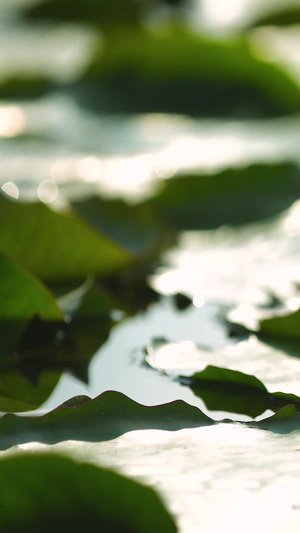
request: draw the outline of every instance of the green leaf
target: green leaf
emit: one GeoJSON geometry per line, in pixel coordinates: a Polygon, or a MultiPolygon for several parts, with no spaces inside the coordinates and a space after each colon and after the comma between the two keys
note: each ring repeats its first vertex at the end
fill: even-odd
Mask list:
{"type": "Polygon", "coordinates": [[[113,2],[108,2],[105,0],[76,0],[72,6],[71,10],[69,0],[43,0],[29,7],[24,10],[24,17],[30,20],[39,20],[43,19],[50,20],[75,21],[81,22],[86,21],[98,24],[105,28],[108,26],[115,25],[117,26],[126,24],[131,25],[136,24],[139,20],[139,13],[140,11],[138,3],[133,0],[113,0],[113,2]]]}
{"type": "Polygon", "coordinates": [[[35,410],[45,402],[53,391],[59,380],[61,375],[60,371],[53,369],[49,369],[44,371],[39,378],[38,381],[32,382],[17,369],[10,364],[5,366],[1,365],[0,369],[1,373],[0,382],[0,411],[5,412],[23,412],[35,410]]]}
{"type": "Polygon", "coordinates": [[[175,238],[173,229],[165,224],[153,211],[150,206],[141,205],[129,205],[122,201],[109,201],[94,197],[82,202],[72,203],[74,210],[87,220],[89,223],[99,231],[109,236],[121,246],[137,257],[146,258],[156,256],[158,252],[167,246],[174,243],[175,238]]]}
{"type": "MultiPolygon", "coordinates": [[[[0,252],[0,320],[22,320],[27,321],[36,315],[40,316],[43,320],[58,320],[63,318],[62,313],[57,304],[52,294],[39,281],[0,252]]],[[[1,234],[4,232],[3,225],[1,234]]]]}
{"type": "Polygon", "coordinates": [[[257,427],[257,428],[271,431],[275,433],[286,434],[296,430],[300,430],[300,414],[295,405],[290,404],[286,406],[278,411],[272,416],[258,422],[250,423],[248,424],[252,427],[257,427]]]}
{"type": "Polygon", "coordinates": [[[79,464],[65,457],[41,454],[35,456],[29,454],[24,456],[6,458],[0,462],[0,485],[3,489],[0,498],[1,513],[0,518],[0,530],[9,533],[16,533],[20,531],[29,531],[33,533],[61,531],[83,532],[81,531],[96,532],[153,533],[153,531],[176,532],[176,526],[159,499],[151,488],[144,487],[136,482],[125,478],[114,472],[86,464],[79,464]]]}
{"type": "Polygon", "coordinates": [[[0,449],[4,449],[11,446],[32,441],[32,440],[51,444],[65,440],[84,440],[93,442],[112,439],[126,432],[138,429],[162,429],[173,431],[187,427],[197,427],[210,425],[215,423],[197,408],[189,405],[182,401],[175,401],[167,404],[150,407],[141,405],[118,392],[109,391],[75,408],[67,408],[62,406],[43,416],[34,418],[18,417],[12,414],[5,415],[0,421],[0,432],[1,436],[0,449]]]}
{"type": "Polygon", "coordinates": [[[249,25],[252,29],[254,27],[265,26],[284,26],[295,25],[300,23],[300,11],[299,7],[295,6],[280,6],[280,9],[272,9],[272,12],[267,13],[264,15],[256,17],[249,25]]]}
{"type": "Polygon", "coordinates": [[[26,204],[9,200],[0,195],[0,225],[2,229],[0,236],[0,250],[10,254],[10,256],[42,279],[48,282],[78,279],[91,275],[105,275],[117,271],[131,263],[133,259],[131,255],[108,237],[92,228],[86,221],[72,212],[64,213],[54,212],[42,203],[26,204]]]}
{"type": "Polygon", "coordinates": [[[245,168],[228,169],[213,175],[183,175],[165,181],[154,197],[144,205],[152,205],[157,211],[159,215],[164,217],[179,230],[208,229],[227,224],[237,225],[275,215],[286,209],[299,198],[300,190],[300,176],[298,168],[291,164],[261,165],[256,164],[245,168]]]}
{"type": "Polygon", "coordinates": [[[300,308],[299,310],[283,315],[277,316],[259,321],[260,329],[259,333],[263,336],[296,341],[300,341],[300,308]]]}
{"type": "Polygon", "coordinates": [[[0,358],[2,359],[11,356],[25,327],[29,320],[35,316],[39,316],[45,320],[62,320],[63,316],[52,294],[33,276],[12,261],[0,251],[0,358]]]}
{"type": "Polygon", "coordinates": [[[204,371],[195,373],[189,378],[179,377],[180,382],[190,387],[196,395],[202,399],[205,403],[207,408],[211,410],[220,410],[235,413],[241,413],[253,417],[260,415],[269,408],[271,404],[269,394],[263,383],[254,376],[246,374],[241,372],[209,365],[204,371]]]}
{"type": "Polygon", "coordinates": [[[154,32],[142,31],[116,33],[109,38],[104,49],[102,39],[85,80],[76,86],[78,96],[87,105],[113,112],[168,112],[209,116],[240,116],[273,115],[298,112],[300,108],[300,93],[298,84],[290,75],[278,66],[258,58],[253,53],[247,39],[241,37],[231,40],[211,39],[187,32],[177,27],[154,32]]]}

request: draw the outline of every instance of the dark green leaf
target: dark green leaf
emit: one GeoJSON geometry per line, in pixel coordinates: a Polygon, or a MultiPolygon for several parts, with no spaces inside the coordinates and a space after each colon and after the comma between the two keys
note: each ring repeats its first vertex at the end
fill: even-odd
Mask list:
{"type": "Polygon", "coordinates": [[[131,25],[136,24],[139,20],[139,3],[134,0],[114,0],[110,2],[106,0],[80,0],[70,3],[70,0],[43,0],[30,7],[24,12],[24,16],[31,20],[39,20],[43,19],[50,20],[75,21],[86,21],[98,24],[105,28],[112,25],[117,26],[126,24],[131,25]]]}
{"type": "Polygon", "coordinates": [[[93,106],[106,112],[170,112],[210,116],[242,116],[273,115],[298,112],[300,108],[300,93],[298,83],[279,67],[257,58],[252,52],[247,40],[242,38],[233,40],[209,39],[174,28],[154,33],[143,31],[115,33],[109,40],[104,51],[102,41],[84,82],[76,86],[77,95],[87,106],[93,106]]]}
{"type": "Polygon", "coordinates": [[[286,434],[296,430],[300,430],[300,414],[295,405],[288,405],[278,411],[272,416],[258,422],[252,422],[248,424],[251,427],[256,427],[260,429],[268,430],[280,434],[286,434]]]}
{"type": "Polygon", "coordinates": [[[12,354],[24,329],[31,318],[37,315],[46,320],[62,320],[63,316],[52,294],[33,276],[28,272],[17,265],[2,253],[0,251],[0,358],[3,360],[9,358],[12,354]]]}
{"type": "Polygon", "coordinates": [[[33,533],[61,531],[107,533],[152,533],[153,531],[176,532],[175,524],[152,489],[148,488],[108,470],[85,464],[76,463],[67,458],[48,454],[28,455],[7,458],[0,461],[0,484],[2,488],[0,498],[0,530],[7,533],[29,532],[33,533]]]}
{"type": "Polygon", "coordinates": [[[300,310],[287,314],[266,319],[260,321],[260,333],[264,336],[285,339],[290,339],[296,341],[300,341],[300,310]]]}
{"type": "MultiPolygon", "coordinates": [[[[36,315],[40,316],[43,320],[58,320],[63,318],[62,313],[57,304],[53,296],[39,281],[26,271],[17,265],[2,253],[0,251],[0,320],[22,320],[27,321],[36,315]]],[[[2,225],[1,235],[5,232],[4,226],[2,225]]],[[[14,248],[15,244],[13,240],[10,247],[14,248]]]]}
{"type": "Polygon", "coordinates": [[[204,229],[213,228],[227,224],[237,225],[275,215],[286,209],[300,197],[300,176],[299,171],[295,166],[287,164],[271,165],[257,165],[242,168],[228,169],[214,175],[195,175],[179,176],[164,182],[155,197],[148,201],[156,210],[178,229],[204,229]]]}
{"type": "Polygon", "coordinates": [[[274,9],[270,12],[255,19],[251,22],[250,27],[269,26],[284,26],[295,25],[300,23],[300,8],[296,6],[284,6],[280,6],[280,9],[274,9]]]}
{"type": "Polygon", "coordinates": [[[182,376],[178,379],[184,384],[187,384],[197,396],[203,399],[208,409],[213,410],[220,410],[235,413],[241,413],[253,417],[260,415],[269,408],[271,404],[269,394],[266,388],[256,377],[228,369],[211,366],[207,366],[205,370],[194,374],[189,379],[182,376]]]}
{"type": "Polygon", "coordinates": [[[197,408],[189,405],[182,401],[175,401],[167,404],[150,407],[141,405],[118,392],[109,391],[102,394],[93,400],[87,402],[75,408],[60,407],[42,417],[34,418],[18,417],[12,414],[6,415],[0,420],[0,450],[18,444],[35,441],[51,444],[66,440],[84,440],[94,442],[112,439],[126,432],[139,429],[162,429],[172,431],[188,427],[197,427],[210,425],[215,423],[197,408]]]}

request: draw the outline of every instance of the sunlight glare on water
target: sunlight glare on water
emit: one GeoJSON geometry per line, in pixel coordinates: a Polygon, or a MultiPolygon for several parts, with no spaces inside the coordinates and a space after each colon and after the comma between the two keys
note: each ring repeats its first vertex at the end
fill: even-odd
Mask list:
{"type": "Polygon", "coordinates": [[[26,123],[25,115],[21,108],[15,105],[7,105],[3,106],[0,106],[0,137],[13,137],[20,134],[25,129],[26,123]]]}

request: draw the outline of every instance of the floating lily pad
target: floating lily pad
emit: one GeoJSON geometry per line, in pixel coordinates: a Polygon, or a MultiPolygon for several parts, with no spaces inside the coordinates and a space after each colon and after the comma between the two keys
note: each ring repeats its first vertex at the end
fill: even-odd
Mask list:
{"type": "Polygon", "coordinates": [[[68,530],[79,533],[85,530],[91,533],[97,532],[151,533],[157,529],[169,533],[176,533],[176,528],[173,520],[163,506],[160,500],[151,488],[147,488],[114,472],[90,465],[76,463],[68,458],[50,454],[40,454],[36,456],[28,454],[21,456],[2,459],[0,463],[0,482],[2,489],[0,499],[1,510],[0,529],[8,533],[16,533],[21,530],[35,533],[68,530]]]}

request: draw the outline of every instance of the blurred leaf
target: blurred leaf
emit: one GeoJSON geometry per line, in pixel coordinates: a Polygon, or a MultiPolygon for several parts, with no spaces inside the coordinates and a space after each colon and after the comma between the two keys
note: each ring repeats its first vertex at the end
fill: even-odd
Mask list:
{"type": "Polygon", "coordinates": [[[279,10],[276,6],[272,11],[263,15],[259,16],[250,22],[250,27],[269,26],[285,26],[299,24],[300,22],[300,7],[294,6],[280,6],[279,10]]]}
{"type": "Polygon", "coordinates": [[[278,338],[295,340],[300,341],[300,308],[298,310],[288,314],[277,316],[260,321],[260,334],[268,336],[273,336],[278,338]]]}
{"type": "Polygon", "coordinates": [[[99,25],[105,28],[111,26],[118,26],[122,24],[132,25],[137,24],[140,18],[140,12],[139,3],[135,0],[112,0],[109,2],[106,0],[76,0],[76,3],[69,0],[42,0],[32,6],[27,7],[24,11],[25,18],[32,20],[54,20],[88,22],[99,25]]]}
{"type": "Polygon", "coordinates": [[[107,236],[98,232],[79,216],[72,212],[64,213],[54,212],[42,203],[26,204],[9,200],[0,195],[0,223],[2,230],[0,236],[0,250],[9,253],[11,257],[47,282],[51,281],[79,279],[91,274],[104,275],[117,271],[130,264],[133,260],[132,256],[107,236]]]}
{"type": "Polygon", "coordinates": [[[31,98],[29,99],[37,98],[44,95],[54,89],[54,83],[47,79],[34,75],[31,76],[28,72],[21,71],[18,75],[11,77],[5,77],[0,80],[0,99],[24,99],[31,98]]]}
{"type": "Polygon", "coordinates": [[[258,58],[252,52],[247,40],[241,37],[234,40],[214,40],[173,28],[154,33],[143,31],[116,33],[107,40],[105,48],[102,41],[88,72],[85,80],[74,87],[78,98],[87,105],[109,112],[171,112],[206,116],[235,115],[240,116],[275,115],[296,112],[300,110],[300,93],[298,84],[289,74],[276,65],[258,58]]]}
{"type": "Polygon", "coordinates": [[[300,176],[298,168],[291,164],[263,165],[256,164],[248,167],[229,169],[213,175],[182,175],[165,181],[154,197],[144,204],[151,205],[158,211],[159,215],[164,217],[179,230],[208,229],[227,224],[238,225],[276,215],[288,207],[300,197],[300,176]]]}
{"type": "Polygon", "coordinates": [[[75,408],[69,408],[62,406],[43,416],[32,418],[18,417],[12,414],[6,415],[0,420],[0,431],[1,435],[0,450],[14,445],[32,441],[36,441],[51,444],[65,440],[84,440],[94,442],[112,439],[126,432],[139,429],[161,429],[172,431],[188,427],[197,427],[210,425],[216,423],[198,409],[179,400],[167,404],[150,407],[139,404],[119,392],[109,391],[75,408]]]}
{"type": "MultiPolygon", "coordinates": [[[[36,315],[40,316],[43,320],[58,320],[63,318],[62,313],[57,304],[52,294],[35,278],[29,273],[18,266],[1,252],[0,253],[0,320],[22,320],[27,321],[36,315]]],[[[4,232],[3,225],[1,234],[4,232]]],[[[13,240],[11,244],[15,244],[13,240]]]]}
{"type": "Polygon", "coordinates": [[[69,530],[75,533],[84,531],[97,532],[151,533],[156,530],[175,533],[176,527],[173,521],[152,489],[144,487],[136,482],[125,478],[114,472],[86,464],[79,464],[65,457],[44,454],[28,455],[3,459],[0,463],[0,484],[2,488],[0,499],[1,510],[0,529],[8,533],[16,533],[20,531],[35,533],[69,530]]]}
{"type": "Polygon", "coordinates": [[[73,209],[82,216],[94,227],[99,231],[109,236],[121,246],[136,256],[144,258],[148,258],[154,256],[167,245],[173,244],[175,239],[173,228],[167,226],[164,222],[157,217],[150,206],[129,205],[120,200],[111,201],[107,201],[95,197],[83,202],[78,202],[73,204],[73,209]]]}
{"type": "Polygon", "coordinates": [[[37,382],[32,383],[25,377],[10,363],[6,365],[1,364],[0,369],[1,373],[0,382],[0,411],[5,412],[22,412],[34,410],[41,406],[48,398],[53,391],[61,376],[61,372],[57,370],[49,369],[42,373],[37,382]]]}
{"type": "Polygon", "coordinates": [[[26,325],[35,315],[39,316],[45,320],[51,321],[56,320],[62,320],[63,316],[52,294],[33,276],[28,272],[17,265],[0,251],[0,359],[6,359],[11,356],[26,325]]]}

